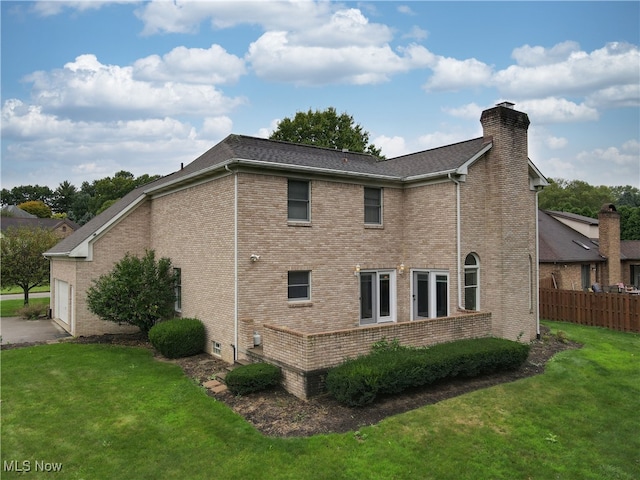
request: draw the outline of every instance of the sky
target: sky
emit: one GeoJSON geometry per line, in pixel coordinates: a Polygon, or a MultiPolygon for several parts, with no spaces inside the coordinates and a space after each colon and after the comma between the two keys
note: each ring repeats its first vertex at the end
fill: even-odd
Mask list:
{"type": "Polygon", "coordinates": [[[545,176],[599,185],[640,187],[640,2],[463,2],[195,1],[110,2],[86,1],[13,2],[1,0],[1,186],[46,185],[53,189],[65,180],[76,186],[126,170],[136,175],[166,175],[187,164],[232,133],[268,138],[280,120],[299,111],[334,109],[353,117],[387,158],[481,137],[480,112],[506,100],[530,116],[529,157],[545,176]]]}

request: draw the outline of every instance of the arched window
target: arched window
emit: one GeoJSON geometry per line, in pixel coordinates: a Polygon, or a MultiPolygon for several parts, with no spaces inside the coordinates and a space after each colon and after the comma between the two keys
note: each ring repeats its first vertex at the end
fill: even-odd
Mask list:
{"type": "Polygon", "coordinates": [[[479,259],[475,254],[471,253],[465,257],[464,274],[464,290],[465,294],[464,297],[465,301],[464,304],[466,310],[480,310],[479,281],[479,259]]]}

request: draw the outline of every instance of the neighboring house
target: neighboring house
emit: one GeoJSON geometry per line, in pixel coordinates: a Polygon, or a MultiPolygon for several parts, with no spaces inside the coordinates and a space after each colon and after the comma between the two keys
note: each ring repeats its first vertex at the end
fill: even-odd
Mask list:
{"type": "Polygon", "coordinates": [[[483,137],[383,161],[369,155],[236,135],[231,135],[177,172],[135,190],[45,254],[51,259],[51,307],[57,323],[75,336],[131,330],[97,318],[87,310],[86,293],[93,279],[107,272],[128,252],[140,255],[153,248],[157,256],[170,258],[176,270],[177,311],[183,316],[200,318],[207,328],[207,352],[229,362],[244,358],[265,360],[282,367],[285,388],[303,399],[321,391],[323,372],[346,359],[369,351],[375,340],[397,338],[403,345],[426,345],[463,338],[493,336],[529,341],[539,333],[537,306],[537,192],[548,183],[527,157],[528,116],[506,103],[482,112],[483,137]]]}
{"type": "Polygon", "coordinates": [[[4,233],[9,228],[27,227],[30,228],[41,228],[51,230],[58,236],[61,238],[65,238],[71,235],[72,233],[80,228],[77,224],[67,219],[43,218],[39,218],[35,216],[29,217],[18,217],[4,216],[0,218],[1,231],[4,233]]]}
{"type": "Polygon", "coordinates": [[[37,216],[25,211],[21,209],[15,205],[7,205],[2,207],[2,218],[10,217],[25,218],[38,218],[37,216]]]}
{"type": "Polygon", "coordinates": [[[620,216],[613,204],[606,204],[601,208],[597,219],[564,212],[546,211],[539,211],[539,246],[540,278],[543,285],[561,289],[576,290],[587,290],[596,282],[605,288],[620,284],[640,288],[640,241],[620,241],[620,216]]]}

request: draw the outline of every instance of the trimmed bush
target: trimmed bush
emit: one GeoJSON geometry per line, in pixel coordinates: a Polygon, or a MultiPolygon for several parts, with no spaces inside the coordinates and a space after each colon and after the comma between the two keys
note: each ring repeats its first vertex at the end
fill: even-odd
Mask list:
{"type": "Polygon", "coordinates": [[[247,365],[239,366],[228,373],[225,378],[225,383],[230,391],[236,395],[242,395],[266,389],[278,385],[280,380],[281,374],[280,369],[272,364],[264,363],[253,363],[247,365]]]}
{"type": "Polygon", "coordinates": [[[204,350],[205,340],[205,328],[203,324],[200,320],[193,318],[177,318],[158,323],[149,330],[148,338],[151,343],[161,354],[168,358],[178,358],[196,355],[204,350]]]}
{"type": "Polygon", "coordinates": [[[457,377],[473,377],[498,371],[516,369],[525,361],[529,353],[529,345],[498,338],[482,338],[484,339],[464,340],[437,345],[427,348],[396,347],[392,348],[376,348],[371,354],[347,361],[329,371],[326,380],[327,390],[340,402],[353,407],[372,403],[378,395],[399,393],[409,388],[427,385],[443,379],[457,377]]]}

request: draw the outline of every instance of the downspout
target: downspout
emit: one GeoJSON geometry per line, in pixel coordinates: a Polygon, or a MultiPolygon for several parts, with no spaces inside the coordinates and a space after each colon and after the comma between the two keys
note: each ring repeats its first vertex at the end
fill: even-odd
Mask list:
{"type": "Polygon", "coordinates": [[[233,351],[233,358],[234,362],[237,361],[238,341],[238,178],[237,173],[231,170],[228,165],[225,165],[225,169],[229,172],[234,175],[234,256],[234,344],[232,345],[233,351]]]}
{"type": "Polygon", "coordinates": [[[461,208],[460,203],[460,182],[454,178],[450,172],[447,177],[456,185],[456,246],[457,268],[457,290],[458,310],[465,310],[462,304],[461,263],[461,223],[460,212],[461,208]]]}
{"type": "Polygon", "coordinates": [[[535,281],[536,293],[536,337],[539,341],[541,337],[540,328],[540,297],[539,274],[539,220],[538,195],[542,189],[537,188],[535,194],[535,246],[536,252],[535,265],[536,277],[535,281]]]}

